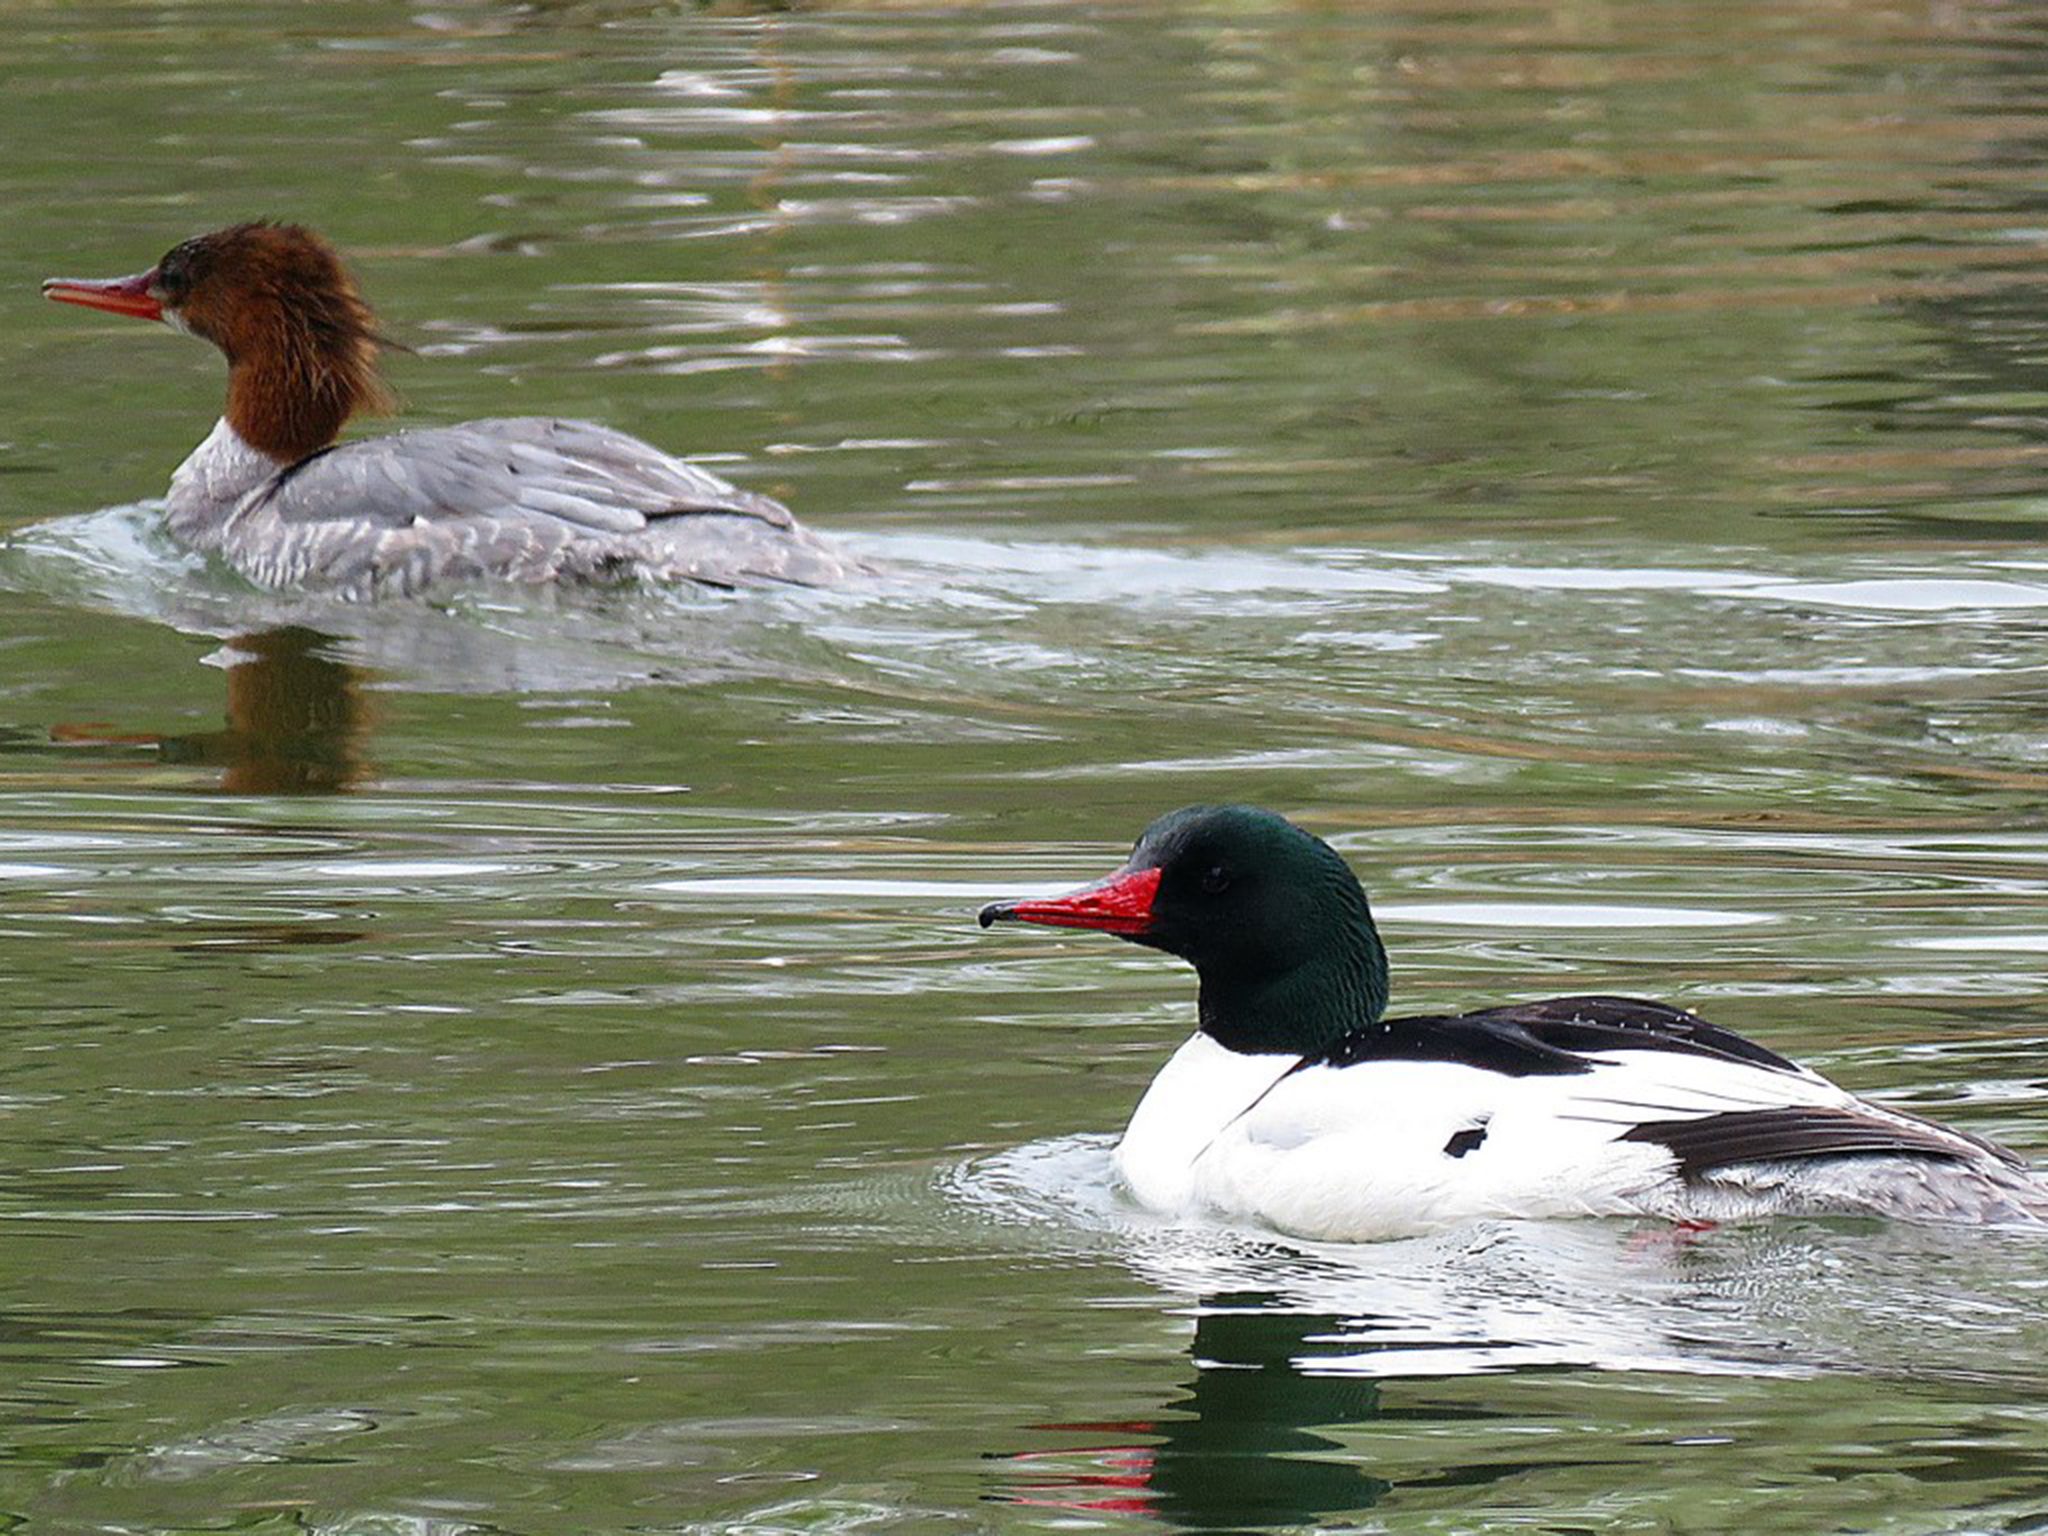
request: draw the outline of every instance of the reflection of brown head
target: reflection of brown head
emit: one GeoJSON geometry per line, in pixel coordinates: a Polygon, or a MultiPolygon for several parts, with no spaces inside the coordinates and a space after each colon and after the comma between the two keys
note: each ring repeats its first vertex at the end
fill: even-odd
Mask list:
{"type": "Polygon", "coordinates": [[[219,768],[219,789],[232,794],[328,793],[352,788],[372,770],[362,751],[373,720],[357,668],[321,653],[330,638],[307,628],[285,627],[238,637],[230,643],[238,656],[227,671],[227,725],[223,730],[177,735],[121,731],[98,724],[61,724],[51,727],[51,740],[68,746],[134,744],[153,747],[163,762],[219,768]]]}
{"type": "Polygon", "coordinates": [[[46,298],[118,314],[163,321],[216,344],[231,365],[226,418],[248,444],[286,463],[332,444],[351,414],[391,409],[392,399],[376,368],[378,352],[387,343],[376,331],[375,318],[332,246],[304,226],[254,221],[184,241],[146,272],[115,279],[48,278],[42,286],[46,298]]]}
{"type": "Polygon", "coordinates": [[[321,653],[328,637],[306,629],[284,628],[236,638],[233,645],[248,658],[231,665],[227,679],[228,729],[217,737],[214,758],[224,768],[220,787],[227,793],[254,794],[323,793],[351,788],[369,772],[362,748],[371,722],[357,669],[321,653]]]}

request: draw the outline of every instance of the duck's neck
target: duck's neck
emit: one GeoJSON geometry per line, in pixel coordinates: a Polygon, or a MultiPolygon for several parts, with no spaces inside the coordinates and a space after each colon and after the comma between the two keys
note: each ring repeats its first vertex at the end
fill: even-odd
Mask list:
{"type": "Polygon", "coordinates": [[[231,363],[224,418],[247,446],[285,465],[333,444],[357,404],[357,391],[346,370],[338,370],[310,347],[276,347],[231,363]]]}
{"type": "Polygon", "coordinates": [[[388,409],[392,402],[376,368],[380,343],[371,314],[350,288],[302,292],[286,300],[252,305],[236,322],[213,336],[230,364],[225,418],[248,446],[287,465],[333,444],[353,413],[388,409]]]}
{"type": "Polygon", "coordinates": [[[1389,985],[1387,959],[1376,933],[1368,926],[1348,928],[1334,944],[1319,949],[1312,958],[1287,970],[1253,976],[1207,968],[1200,970],[1199,1028],[1232,1052],[1315,1056],[1380,1018],[1387,1004],[1389,985]]]}

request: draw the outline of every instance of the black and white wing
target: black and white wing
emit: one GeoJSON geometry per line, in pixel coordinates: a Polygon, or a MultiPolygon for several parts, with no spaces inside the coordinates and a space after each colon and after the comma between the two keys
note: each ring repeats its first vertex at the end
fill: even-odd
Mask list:
{"type": "Polygon", "coordinates": [[[1555,998],[1507,1005],[1455,1015],[1394,1019],[1354,1032],[1317,1061],[1321,1065],[1348,1066],[1389,1059],[1453,1061],[1510,1076],[1571,1074],[1591,1071],[1595,1057],[1612,1052],[1663,1052],[1742,1064],[1808,1078],[1811,1072],[1741,1035],[1679,1008],[1642,999],[1600,995],[1555,998]]]}
{"type": "Polygon", "coordinates": [[[1735,1218],[1782,1212],[1891,1214],[1938,1220],[2037,1222],[2048,1218],[2048,1188],[2002,1147],[1866,1100],[1734,1033],[1680,1010],[1622,997],[1560,998],[1454,1016],[1395,1020],[1366,1028],[1274,1082],[1217,1141],[1215,1183],[1243,1199],[1252,1190],[1280,1223],[1301,1232],[1373,1232],[1415,1211],[1446,1219],[1488,1214],[1649,1214],[1735,1218]]]}

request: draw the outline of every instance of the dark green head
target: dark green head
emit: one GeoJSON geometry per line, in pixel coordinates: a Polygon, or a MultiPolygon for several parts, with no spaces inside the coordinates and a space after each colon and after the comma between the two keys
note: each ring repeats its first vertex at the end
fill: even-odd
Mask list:
{"type": "Polygon", "coordinates": [[[1222,1044],[1240,1051],[1311,1052],[1378,1018],[1387,1003],[1386,957],[1357,878],[1329,845],[1276,814],[1250,805],[1189,806],[1161,817],[1145,829],[1125,866],[1104,880],[1063,897],[993,904],[979,914],[983,927],[1001,919],[1098,928],[1181,957],[1196,967],[1201,983],[1200,1026],[1222,1044]]]}

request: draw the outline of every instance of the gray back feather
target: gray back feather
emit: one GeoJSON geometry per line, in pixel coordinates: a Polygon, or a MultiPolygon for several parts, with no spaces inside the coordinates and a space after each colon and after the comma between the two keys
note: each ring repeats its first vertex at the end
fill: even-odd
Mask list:
{"type": "MultiPolygon", "coordinates": [[[[355,596],[414,591],[440,581],[497,578],[523,582],[615,579],[636,575],[726,585],[771,581],[826,585],[863,570],[861,562],[803,528],[783,506],[620,432],[584,421],[527,417],[492,419],[345,443],[315,454],[266,478],[208,528],[179,531],[266,586],[312,586],[355,596]]],[[[201,522],[200,508],[180,509],[174,483],[172,524],[201,522]]]]}

